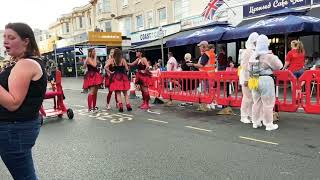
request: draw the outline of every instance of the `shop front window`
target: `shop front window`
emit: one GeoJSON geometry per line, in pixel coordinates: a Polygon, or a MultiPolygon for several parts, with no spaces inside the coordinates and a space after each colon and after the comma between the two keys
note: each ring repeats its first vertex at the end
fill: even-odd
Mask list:
{"type": "Polygon", "coordinates": [[[107,21],[106,23],[105,21],[105,32],[112,32],[112,28],[111,21],[107,21]]]}
{"type": "Polygon", "coordinates": [[[182,0],[175,0],[174,3],[174,20],[177,21],[181,20],[182,18],[183,11],[182,10],[182,0]]]}
{"type": "Polygon", "coordinates": [[[136,19],[137,29],[143,28],[143,20],[142,15],[138,15],[140,16],[136,16],[136,19]]]}
{"type": "Polygon", "coordinates": [[[159,18],[159,22],[161,22],[166,21],[167,17],[166,10],[165,6],[164,8],[158,9],[159,18]]]}

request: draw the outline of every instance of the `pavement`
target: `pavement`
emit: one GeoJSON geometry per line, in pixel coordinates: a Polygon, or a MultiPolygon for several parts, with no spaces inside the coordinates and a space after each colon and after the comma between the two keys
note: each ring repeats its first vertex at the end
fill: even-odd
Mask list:
{"type": "MultiPolygon", "coordinates": [[[[118,113],[113,103],[113,110],[105,110],[106,96],[106,90],[101,90],[98,99],[99,113],[88,113],[86,106],[86,94],[81,93],[82,79],[63,78],[67,106],[75,112],[74,120],[70,120],[66,117],[60,118],[46,118],[33,152],[35,162],[40,179],[68,180],[78,179],[107,180],[147,180],[151,179],[170,180],[284,180],[320,180],[320,168],[319,164],[320,156],[320,116],[301,113],[280,113],[279,130],[268,132],[263,129],[254,129],[249,125],[244,124],[239,121],[239,110],[234,110],[236,115],[228,116],[217,116],[218,109],[208,112],[196,112],[196,106],[179,107],[177,101],[172,108],[164,105],[153,105],[150,111],[146,111],[138,109],[141,99],[132,100],[133,112],[118,113]]],[[[0,180],[10,179],[10,175],[4,165],[0,162],[0,180]]],[[[44,106],[49,108],[53,105],[50,100],[46,100],[44,106]]]]}

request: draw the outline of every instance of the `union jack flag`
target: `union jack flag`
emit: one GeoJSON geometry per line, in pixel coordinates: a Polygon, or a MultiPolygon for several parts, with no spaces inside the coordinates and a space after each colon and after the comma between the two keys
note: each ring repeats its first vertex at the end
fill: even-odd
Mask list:
{"type": "Polygon", "coordinates": [[[201,15],[206,19],[213,20],[214,15],[216,11],[217,11],[220,6],[224,4],[224,1],[222,0],[210,0],[210,1],[206,7],[201,15]]]}

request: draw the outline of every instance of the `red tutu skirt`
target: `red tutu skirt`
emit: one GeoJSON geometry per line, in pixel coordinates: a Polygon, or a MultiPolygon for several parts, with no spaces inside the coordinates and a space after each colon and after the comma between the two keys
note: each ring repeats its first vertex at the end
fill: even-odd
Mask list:
{"type": "Polygon", "coordinates": [[[152,85],[153,81],[152,83],[152,74],[148,71],[144,73],[143,73],[139,71],[136,73],[136,77],[135,84],[145,87],[147,87],[151,85],[152,85]]]}
{"type": "Polygon", "coordinates": [[[84,79],[83,88],[86,89],[87,89],[93,86],[99,86],[103,84],[103,76],[98,72],[88,71],[85,76],[84,79]]]}
{"type": "Polygon", "coordinates": [[[109,90],[112,91],[126,91],[130,89],[130,82],[127,75],[122,73],[116,73],[114,74],[113,74],[110,80],[110,85],[109,90]]]}

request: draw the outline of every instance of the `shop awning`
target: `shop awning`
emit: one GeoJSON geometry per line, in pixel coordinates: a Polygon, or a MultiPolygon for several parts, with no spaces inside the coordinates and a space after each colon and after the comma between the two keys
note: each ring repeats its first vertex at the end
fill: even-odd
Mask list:
{"type": "Polygon", "coordinates": [[[256,21],[236,28],[232,30],[228,31],[223,35],[222,40],[227,41],[247,38],[252,32],[256,32],[260,34],[271,35],[278,35],[296,33],[300,33],[304,35],[309,34],[314,34],[320,32],[320,19],[315,17],[307,16],[293,13],[295,14],[287,14],[283,16],[277,15],[268,16],[267,18],[256,21]]]}
{"type": "MultiPolygon", "coordinates": [[[[191,30],[181,31],[180,32],[164,37],[163,40],[163,44],[166,44],[166,47],[168,47],[166,43],[167,43],[167,41],[181,36],[185,36],[192,33],[197,31],[199,29],[189,29],[191,30]]],[[[132,49],[138,49],[151,48],[157,46],[161,46],[162,39],[158,39],[153,41],[140,45],[132,47],[134,48],[132,49]]]]}
{"type": "Polygon", "coordinates": [[[74,46],[67,46],[69,47],[57,48],[56,51],[58,53],[63,53],[69,51],[73,51],[74,50],[74,46]]]}
{"type": "Polygon", "coordinates": [[[212,25],[205,28],[199,29],[197,31],[182,35],[176,38],[172,38],[172,39],[166,42],[167,47],[182,46],[190,44],[195,44],[205,40],[205,41],[212,42],[220,41],[224,33],[227,31],[234,29],[234,27],[228,26],[230,25],[224,23],[222,24],[216,23],[218,24],[212,24],[212,25]]]}
{"type": "Polygon", "coordinates": [[[245,19],[238,24],[237,27],[239,27],[253,23],[267,18],[270,17],[282,16],[289,15],[304,15],[308,12],[305,10],[297,10],[289,8],[284,8],[284,9],[272,12],[272,13],[260,16],[261,17],[256,17],[248,19],[245,19]]]}
{"type": "MultiPolygon", "coordinates": [[[[200,26],[184,30],[174,34],[167,36],[163,38],[163,44],[167,47],[181,46],[185,45],[194,44],[198,43],[204,40],[209,41],[207,42],[214,41],[219,41],[222,36],[222,35],[225,31],[233,28],[228,23],[224,22],[212,22],[214,23],[207,24],[203,26],[200,26]],[[184,39],[182,40],[179,38],[185,38],[188,37],[189,39],[188,41],[184,39]]],[[[132,48],[132,49],[136,49],[153,48],[157,46],[161,46],[161,39],[157,39],[159,40],[152,41],[145,44],[133,47],[132,48]]]]}

